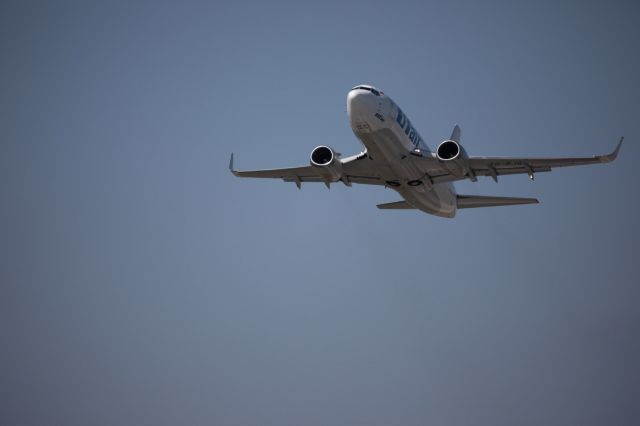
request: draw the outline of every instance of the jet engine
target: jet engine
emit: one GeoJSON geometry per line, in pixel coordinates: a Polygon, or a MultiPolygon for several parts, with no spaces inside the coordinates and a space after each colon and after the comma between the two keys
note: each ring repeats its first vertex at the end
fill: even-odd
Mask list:
{"type": "Polygon", "coordinates": [[[462,146],[457,142],[453,140],[444,140],[438,147],[436,151],[436,155],[439,161],[442,162],[446,169],[450,171],[454,175],[460,177],[467,175],[471,176],[471,172],[468,161],[468,156],[462,146]]]}
{"type": "Polygon", "coordinates": [[[319,146],[314,148],[310,156],[310,165],[317,168],[320,175],[325,179],[325,183],[336,181],[342,177],[342,164],[339,158],[339,154],[329,147],[325,146],[319,146]]]}

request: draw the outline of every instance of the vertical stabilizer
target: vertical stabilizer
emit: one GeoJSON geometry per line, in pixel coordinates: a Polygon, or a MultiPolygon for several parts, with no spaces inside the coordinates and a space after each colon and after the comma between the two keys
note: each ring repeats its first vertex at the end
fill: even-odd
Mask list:
{"type": "Polygon", "coordinates": [[[450,139],[458,143],[460,143],[461,134],[461,130],[459,126],[456,124],[452,132],[450,139]]]}

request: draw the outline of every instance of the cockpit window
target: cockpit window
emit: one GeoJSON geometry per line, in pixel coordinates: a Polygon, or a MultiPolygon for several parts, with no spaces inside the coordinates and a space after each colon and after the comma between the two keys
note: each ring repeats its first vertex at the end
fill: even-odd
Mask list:
{"type": "Polygon", "coordinates": [[[375,96],[380,96],[381,91],[380,93],[378,90],[368,87],[364,86],[357,86],[350,90],[354,90],[359,89],[368,91],[372,92],[375,96]]]}

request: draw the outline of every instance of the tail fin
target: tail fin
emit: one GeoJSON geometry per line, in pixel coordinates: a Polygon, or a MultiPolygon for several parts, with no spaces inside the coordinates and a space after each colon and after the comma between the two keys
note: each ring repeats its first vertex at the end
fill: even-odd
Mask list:
{"type": "Polygon", "coordinates": [[[458,143],[460,143],[461,133],[460,125],[459,127],[456,123],[452,132],[450,139],[458,143]]]}
{"type": "Polygon", "coordinates": [[[539,202],[537,199],[533,198],[505,197],[483,196],[457,195],[457,208],[459,209],[483,207],[504,206],[510,205],[533,204],[538,204],[539,202]]]}

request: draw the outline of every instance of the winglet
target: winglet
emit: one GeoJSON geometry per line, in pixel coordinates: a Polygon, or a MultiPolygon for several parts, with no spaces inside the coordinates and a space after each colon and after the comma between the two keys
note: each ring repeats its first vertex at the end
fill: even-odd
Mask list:
{"type": "Polygon", "coordinates": [[[237,174],[235,170],[234,169],[234,155],[235,154],[231,153],[229,165],[229,169],[233,175],[237,176],[237,174]]]}
{"type": "Polygon", "coordinates": [[[600,161],[604,163],[606,163],[614,161],[617,157],[622,144],[624,139],[624,135],[619,141],[616,147],[612,153],[605,155],[599,157],[600,161]]]}

